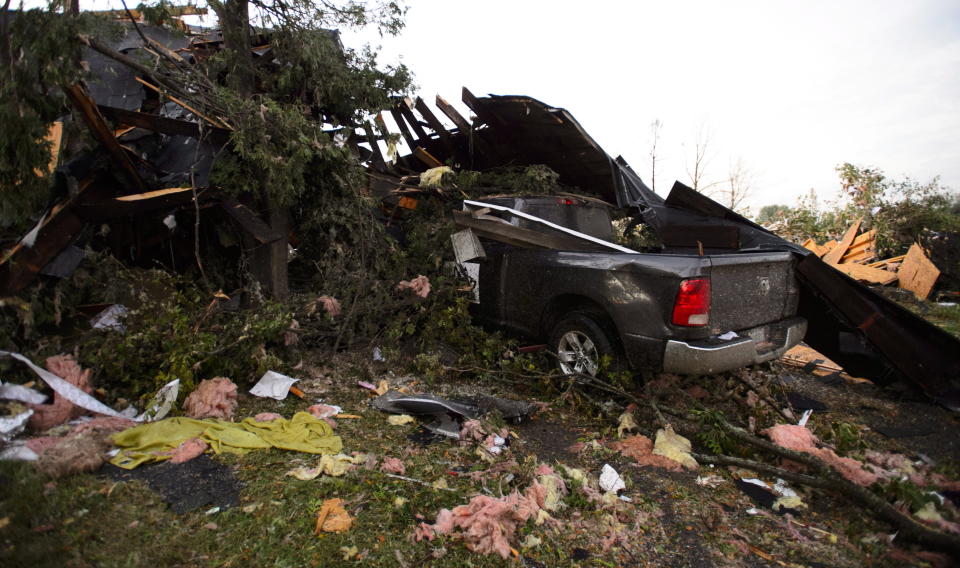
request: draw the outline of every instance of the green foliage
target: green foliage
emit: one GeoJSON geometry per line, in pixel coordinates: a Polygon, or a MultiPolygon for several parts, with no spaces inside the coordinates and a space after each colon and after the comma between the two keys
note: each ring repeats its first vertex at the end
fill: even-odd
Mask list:
{"type": "Polygon", "coordinates": [[[530,166],[512,166],[495,168],[481,172],[466,170],[457,173],[451,185],[456,188],[471,190],[479,195],[502,192],[506,191],[524,194],[549,195],[570,190],[559,184],[559,174],[544,165],[532,165],[530,166]]]}
{"type": "Polygon", "coordinates": [[[860,430],[855,424],[844,422],[831,422],[830,429],[827,438],[832,442],[840,455],[847,455],[851,452],[863,449],[867,446],[862,439],[860,430]]]}
{"type": "Polygon", "coordinates": [[[936,497],[928,491],[905,479],[895,479],[886,484],[878,485],[877,491],[888,500],[894,502],[907,504],[913,512],[921,509],[928,503],[937,501],[936,497]]]}
{"type": "Polygon", "coordinates": [[[814,191],[800,199],[795,207],[767,206],[760,214],[776,215],[775,220],[780,221],[777,231],[783,237],[798,243],[811,237],[821,244],[830,239],[837,239],[858,218],[863,220],[862,231],[876,229],[878,253],[882,258],[902,254],[927,231],[960,231],[960,196],[939,184],[937,177],[925,184],[908,179],[891,181],[881,170],[844,163],[837,168],[841,187],[841,197],[835,202],[828,202],[821,207],[814,191]]]}
{"type": "Polygon", "coordinates": [[[776,222],[789,213],[791,208],[789,206],[780,204],[771,204],[761,208],[756,218],[756,222],[759,224],[764,225],[776,222]]]}
{"type": "Polygon", "coordinates": [[[176,26],[177,22],[173,10],[173,4],[164,0],[160,0],[154,4],[147,4],[141,3],[137,5],[136,9],[142,16],[145,21],[151,24],[158,26],[167,25],[176,26]]]}
{"type": "Polygon", "coordinates": [[[190,283],[158,270],[130,270],[120,269],[112,285],[109,295],[112,301],[123,300],[130,310],[123,319],[124,333],[111,330],[91,330],[81,337],[78,350],[81,363],[96,370],[99,384],[137,395],[149,395],[168,381],[177,378],[182,381],[184,392],[190,392],[200,380],[225,375],[240,384],[251,382],[267,370],[283,368],[283,361],[276,353],[292,320],[290,312],[279,304],[267,303],[258,309],[228,312],[219,308],[220,302],[190,283]]]}
{"type": "Polygon", "coordinates": [[[696,410],[692,411],[700,426],[697,433],[698,440],[714,454],[721,454],[738,455],[741,450],[735,439],[730,436],[720,425],[723,419],[722,411],[714,409],[696,410]]]}
{"type": "Polygon", "coordinates": [[[3,190],[0,200],[0,236],[9,238],[20,235],[35,221],[48,197],[49,178],[46,174],[50,156],[49,144],[43,140],[51,123],[66,113],[65,95],[61,87],[77,82],[81,78],[79,34],[104,29],[97,18],[86,14],[70,17],[53,13],[61,4],[53,2],[47,10],[37,9],[15,12],[15,17],[5,11],[0,16],[6,19],[7,35],[0,42],[0,122],[3,126],[3,134],[0,138],[0,186],[3,190]]]}

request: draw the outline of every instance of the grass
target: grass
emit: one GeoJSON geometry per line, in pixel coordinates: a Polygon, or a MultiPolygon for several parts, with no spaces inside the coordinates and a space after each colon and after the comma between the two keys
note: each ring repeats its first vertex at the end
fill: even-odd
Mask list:
{"type": "MultiPolygon", "coordinates": [[[[491,466],[472,447],[445,440],[422,448],[407,438],[415,426],[389,426],[385,415],[367,406],[368,392],[355,386],[357,378],[376,382],[386,371],[348,362],[327,365],[323,378],[301,382],[304,390],[361,418],[340,420],[336,432],[344,440],[344,451],[402,458],[407,476],[430,484],[444,479],[449,491],[391,477],[361,466],[342,477],[299,481],[284,474],[292,468],[316,463],[318,456],[278,450],[257,451],[241,456],[224,454],[215,458],[231,466],[243,484],[240,506],[207,515],[206,507],[183,515],[174,515],[160,497],[140,482],[119,483],[97,474],[80,474],[51,483],[28,464],[0,462],[0,525],[0,566],[237,566],[477,566],[521,565],[521,559],[471,553],[456,536],[439,536],[431,542],[414,542],[412,533],[419,522],[433,523],[440,508],[454,508],[481,494],[500,495],[529,486],[543,446],[558,456],[557,440],[589,440],[614,427],[615,419],[587,416],[576,408],[557,403],[528,427],[511,426],[520,436],[500,460],[515,459],[520,465],[478,481],[451,472],[479,471],[491,466]],[[355,523],[348,532],[314,535],[316,514],[325,499],[342,498],[355,523]],[[555,424],[556,430],[538,433],[537,424],[555,424]],[[345,559],[344,549],[357,551],[345,559]]],[[[588,500],[573,481],[563,509],[542,526],[529,522],[520,529],[513,545],[519,554],[548,566],[678,565],[705,557],[721,564],[756,563],[752,553],[731,545],[730,526],[749,536],[753,544],[798,564],[828,557],[832,566],[855,566],[865,560],[847,540],[843,547],[785,539],[781,521],[745,515],[744,511],[753,505],[729,483],[711,490],[695,485],[696,472],[672,473],[631,467],[626,459],[605,447],[576,454],[560,452],[562,463],[583,469],[594,481],[604,463],[610,463],[625,477],[632,502],[603,507],[588,500]],[[543,541],[539,546],[524,551],[520,544],[529,534],[543,541]],[[626,537],[606,550],[601,542],[616,532],[626,537]],[[590,553],[585,561],[570,558],[578,547],[590,553]]],[[[293,397],[281,402],[242,396],[237,418],[268,411],[290,416],[309,404],[293,397]]],[[[811,500],[822,516],[805,520],[827,528],[853,513],[825,498],[811,500]]],[[[443,395],[446,387],[492,391],[493,385],[437,384],[422,388],[443,395]]],[[[386,375],[392,386],[411,383],[414,379],[386,375]]]]}

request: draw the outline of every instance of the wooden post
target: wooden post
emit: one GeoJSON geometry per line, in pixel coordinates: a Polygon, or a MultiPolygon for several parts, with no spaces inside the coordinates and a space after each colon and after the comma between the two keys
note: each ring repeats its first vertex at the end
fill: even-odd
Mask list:
{"type": "Polygon", "coordinates": [[[262,245],[250,235],[245,235],[245,242],[251,253],[249,257],[250,265],[250,272],[272,299],[279,301],[285,300],[289,292],[287,267],[289,255],[288,251],[289,213],[285,208],[279,208],[273,207],[267,213],[268,223],[271,229],[284,237],[262,245]]]}

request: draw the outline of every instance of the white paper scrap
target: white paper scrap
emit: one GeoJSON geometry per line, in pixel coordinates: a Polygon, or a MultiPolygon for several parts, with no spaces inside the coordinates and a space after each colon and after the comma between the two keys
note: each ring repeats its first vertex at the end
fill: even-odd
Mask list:
{"type": "Polygon", "coordinates": [[[626,488],[623,480],[613,467],[608,464],[604,464],[599,480],[600,487],[606,492],[617,492],[626,488]]]}
{"type": "Polygon", "coordinates": [[[292,385],[299,380],[273,371],[267,371],[253,388],[249,392],[255,396],[265,398],[272,398],[277,400],[281,400],[285,399],[292,385]]]}
{"type": "Polygon", "coordinates": [[[718,335],[718,339],[726,341],[728,341],[736,338],[739,337],[737,333],[733,331],[729,331],[719,336],[718,335]]]}
{"type": "Polygon", "coordinates": [[[31,404],[41,404],[46,401],[47,396],[31,388],[22,385],[11,383],[0,384],[0,399],[10,400],[14,400],[31,404]]]}
{"type": "Polygon", "coordinates": [[[0,452],[0,461],[36,461],[39,456],[22,442],[14,442],[0,452]]]}
{"type": "Polygon", "coordinates": [[[54,374],[33,364],[30,360],[21,354],[5,351],[0,351],[0,357],[10,357],[22,362],[49,385],[53,390],[77,406],[96,413],[116,417],[123,417],[120,413],[102,403],[79,388],[54,374]]]}
{"type": "Polygon", "coordinates": [[[127,315],[128,309],[124,306],[119,304],[115,304],[102,311],[89,321],[91,325],[94,329],[109,329],[117,331],[121,333],[125,333],[125,328],[121,320],[127,315]]]}
{"type": "Polygon", "coordinates": [[[162,419],[168,414],[178,397],[180,381],[178,378],[160,388],[148,404],[146,410],[135,419],[138,421],[146,421],[150,422],[162,419]]]}
{"type": "Polygon", "coordinates": [[[4,441],[8,441],[15,436],[23,431],[28,420],[34,413],[34,410],[28,410],[20,414],[13,416],[0,417],[0,438],[4,441]]]}

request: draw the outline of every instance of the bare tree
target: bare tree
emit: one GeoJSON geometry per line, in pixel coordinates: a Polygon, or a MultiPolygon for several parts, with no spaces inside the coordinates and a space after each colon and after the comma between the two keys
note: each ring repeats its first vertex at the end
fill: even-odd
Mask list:
{"type": "Polygon", "coordinates": [[[662,123],[659,119],[655,119],[651,124],[651,128],[652,140],[649,153],[651,162],[651,187],[655,192],[656,188],[656,169],[658,157],[657,151],[657,147],[660,135],[660,131],[662,127],[662,123]]]}
{"type": "Polygon", "coordinates": [[[738,157],[735,161],[731,162],[726,182],[721,192],[724,198],[725,205],[730,209],[735,211],[742,206],[752,192],[753,172],[744,164],[743,159],[738,157]]]}
{"type": "Polygon", "coordinates": [[[694,146],[694,154],[692,163],[687,163],[687,172],[693,189],[699,192],[705,193],[709,189],[718,185],[723,182],[716,181],[711,183],[706,183],[706,169],[712,157],[709,151],[711,134],[707,125],[701,122],[698,126],[694,146]]]}

